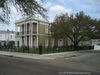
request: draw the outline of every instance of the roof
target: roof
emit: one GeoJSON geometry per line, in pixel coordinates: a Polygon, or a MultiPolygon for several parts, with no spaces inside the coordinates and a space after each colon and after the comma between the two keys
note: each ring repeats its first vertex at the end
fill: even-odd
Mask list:
{"type": "Polygon", "coordinates": [[[15,23],[19,23],[24,21],[33,20],[46,23],[50,23],[49,22],[48,20],[43,18],[44,17],[38,16],[39,17],[34,16],[30,17],[24,17],[18,20],[17,19],[15,23]]]}
{"type": "Polygon", "coordinates": [[[15,33],[15,31],[4,30],[0,30],[0,34],[7,33],[15,33]]]}

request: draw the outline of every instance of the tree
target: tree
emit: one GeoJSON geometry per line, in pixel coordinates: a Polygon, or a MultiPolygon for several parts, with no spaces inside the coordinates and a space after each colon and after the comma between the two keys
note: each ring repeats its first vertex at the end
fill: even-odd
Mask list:
{"type": "Polygon", "coordinates": [[[93,36],[90,38],[95,39],[100,39],[100,20],[95,19],[93,23],[95,24],[95,28],[93,29],[95,29],[93,33],[93,36]]]}
{"type": "MultiPolygon", "coordinates": [[[[45,12],[46,10],[42,7],[40,3],[37,2],[37,0],[0,0],[0,21],[3,22],[7,22],[9,18],[11,12],[11,8],[10,7],[12,6],[16,8],[17,10],[18,11],[22,13],[22,15],[30,15],[39,14],[43,16],[45,16],[45,12]]],[[[40,0],[42,1],[44,0],[40,0]]]]}
{"type": "Polygon", "coordinates": [[[90,36],[92,36],[95,29],[95,23],[98,23],[93,19],[91,19],[91,17],[87,15],[84,14],[84,12],[80,12],[74,15],[72,13],[69,17],[67,14],[61,14],[60,16],[56,16],[55,20],[54,21],[51,25],[51,32],[53,37],[63,38],[64,37],[69,38],[73,44],[75,50],[76,49],[77,49],[78,46],[80,41],[84,40],[85,38],[89,38],[88,39],[92,37],[90,36]]]}
{"type": "Polygon", "coordinates": [[[9,41],[7,45],[8,47],[12,47],[15,46],[15,42],[13,41],[9,41]]]}

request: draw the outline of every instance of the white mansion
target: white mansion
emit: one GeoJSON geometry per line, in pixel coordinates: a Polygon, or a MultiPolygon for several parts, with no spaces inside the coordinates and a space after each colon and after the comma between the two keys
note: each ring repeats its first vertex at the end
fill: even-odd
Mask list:
{"type": "Polygon", "coordinates": [[[17,31],[16,35],[17,33],[16,37],[16,41],[15,45],[20,47],[24,45],[25,46],[29,46],[30,48],[33,47],[38,47],[40,45],[44,46],[48,46],[48,42],[49,36],[48,31],[49,33],[48,29],[49,25],[49,22],[44,20],[40,20],[38,17],[38,19],[34,18],[30,18],[26,17],[27,18],[24,18],[17,20],[15,24],[16,24],[16,33],[17,31]]]}

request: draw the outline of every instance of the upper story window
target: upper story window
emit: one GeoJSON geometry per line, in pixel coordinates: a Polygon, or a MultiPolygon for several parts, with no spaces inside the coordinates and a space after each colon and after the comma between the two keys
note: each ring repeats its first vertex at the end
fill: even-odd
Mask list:
{"type": "Polygon", "coordinates": [[[27,34],[29,34],[29,23],[27,23],[27,34]]]}
{"type": "Polygon", "coordinates": [[[33,33],[37,33],[37,23],[33,23],[33,33]]]}
{"type": "Polygon", "coordinates": [[[22,34],[24,34],[24,23],[22,26],[22,34]]]}

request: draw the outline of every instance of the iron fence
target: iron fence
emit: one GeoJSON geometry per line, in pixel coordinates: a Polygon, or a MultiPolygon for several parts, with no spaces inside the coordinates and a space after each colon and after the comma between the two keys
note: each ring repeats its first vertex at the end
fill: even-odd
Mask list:
{"type": "MultiPolygon", "coordinates": [[[[29,53],[42,54],[54,53],[63,52],[72,51],[76,51],[74,48],[74,46],[67,46],[53,47],[47,47],[39,46],[37,49],[36,47],[30,48],[25,46],[19,47],[14,47],[16,46],[10,47],[4,46],[0,46],[0,51],[6,51],[19,52],[29,53]]],[[[77,50],[90,50],[94,48],[93,46],[79,46],[78,45],[77,50]]]]}

